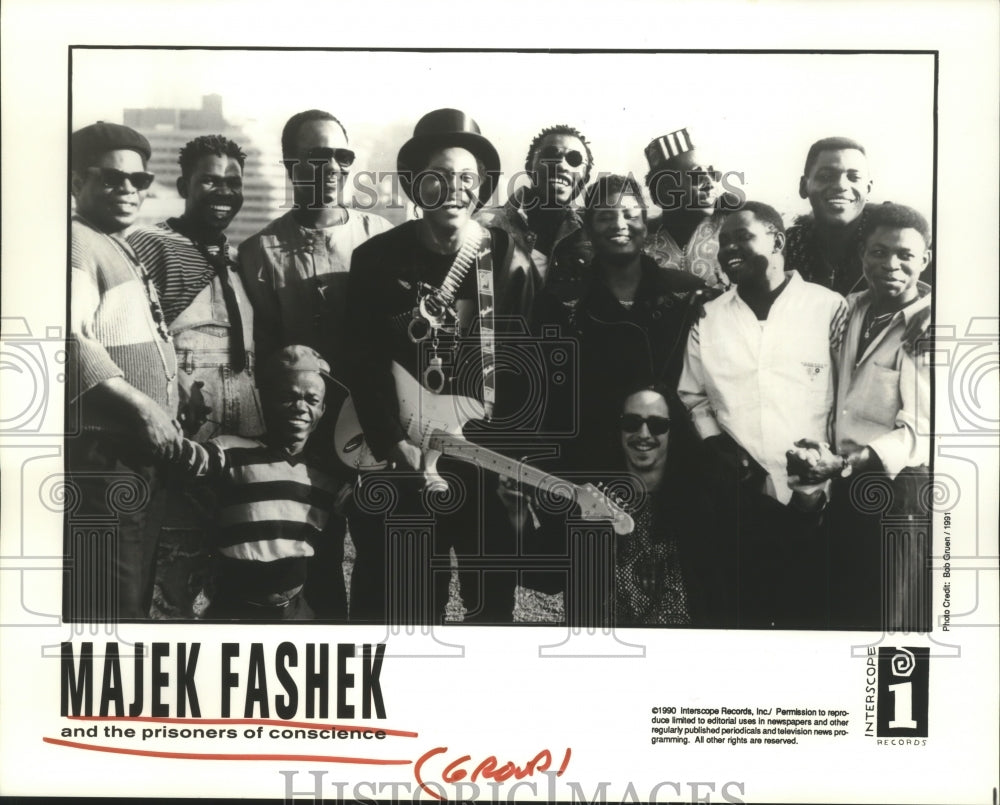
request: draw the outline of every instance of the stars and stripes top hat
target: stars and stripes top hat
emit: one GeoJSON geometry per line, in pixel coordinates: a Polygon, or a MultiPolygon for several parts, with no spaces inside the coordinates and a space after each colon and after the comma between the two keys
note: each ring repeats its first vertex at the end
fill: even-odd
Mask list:
{"type": "Polygon", "coordinates": [[[682,128],[668,134],[658,137],[648,144],[645,149],[645,155],[651,170],[656,170],[667,166],[670,161],[687,152],[693,151],[695,147],[686,128],[682,128]]]}

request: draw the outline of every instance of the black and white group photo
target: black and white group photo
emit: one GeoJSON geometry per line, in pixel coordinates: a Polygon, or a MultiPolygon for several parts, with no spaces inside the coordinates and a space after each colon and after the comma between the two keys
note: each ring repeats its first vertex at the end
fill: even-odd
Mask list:
{"type": "Polygon", "coordinates": [[[296,621],[371,624],[931,631],[931,394],[935,125],[934,59],[926,54],[780,53],[265,51],[78,48],[71,50],[67,413],[64,620],[296,621]],[[375,64],[394,84],[368,82],[365,67],[375,64]]]}

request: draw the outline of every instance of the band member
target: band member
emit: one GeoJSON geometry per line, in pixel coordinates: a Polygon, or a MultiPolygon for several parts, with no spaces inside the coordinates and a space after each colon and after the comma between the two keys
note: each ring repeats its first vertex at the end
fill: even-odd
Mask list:
{"type": "Polygon", "coordinates": [[[74,132],[71,139],[71,187],[77,208],[71,222],[71,273],[70,376],[70,405],[79,404],[84,434],[67,440],[67,471],[79,494],[79,503],[67,513],[66,553],[70,560],[64,603],[67,617],[100,620],[148,617],[152,597],[158,538],[164,508],[163,483],[152,461],[172,457],[180,447],[181,433],[177,420],[177,365],[172,341],[153,283],[122,234],[134,221],[154,176],[145,169],[152,151],[146,138],[129,127],[99,122],[74,132]],[[115,521],[112,543],[99,542],[92,527],[76,534],[72,521],[79,517],[115,521]],[[110,589],[100,587],[106,579],[110,589]]]}
{"type": "MultiPolygon", "coordinates": [[[[720,533],[703,490],[695,484],[685,452],[675,453],[672,446],[674,426],[686,420],[675,394],[660,386],[642,386],[626,394],[613,421],[605,424],[618,440],[618,455],[604,481],[628,488],[626,509],[635,523],[631,531],[613,535],[613,604],[610,623],[619,626],[727,626],[733,622],[731,590],[733,578],[723,575],[730,563],[720,560],[715,539],[720,533]]],[[[556,535],[566,535],[566,519],[544,514],[533,495],[527,495],[509,480],[498,489],[510,520],[519,531],[524,545],[540,545],[539,557],[555,555],[556,535]]],[[[566,619],[565,573],[537,571],[524,573],[516,592],[515,621],[565,623],[566,619]]],[[[588,573],[601,572],[600,552],[592,552],[587,556],[588,573]]]]}
{"type": "Polygon", "coordinates": [[[740,572],[740,625],[812,626],[821,615],[822,600],[814,596],[820,559],[819,539],[799,533],[802,523],[788,510],[811,510],[822,504],[823,489],[791,490],[786,469],[786,449],[798,437],[826,441],[834,396],[834,363],[840,347],[847,307],[842,297],[822,287],[804,282],[795,271],[785,272],[782,251],[785,241],[782,217],[770,206],[751,201],[726,217],[719,235],[719,259],[736,286],[704,306],[704,314],[691,329],[678,391],[701,438],[718,504],[729,511],[738,542],[740,572]]]}
{"type": "MultiPolygon", "coordinates": [[[[271,355],[258,373],[267,431],[258,439],[219,435],[204,445],[186,439],[175,463],[192,477],[205,479],[217,486],[220,511],[216,532],[220,558],[217,591],[205,617],[265,620],[309,620],[315,615],[304,593],[308,564],[318,542],[332,539],[342,555],[343,535],[339,529],[328,530],[331,517],[349,489],[327,472],[331,458],[329,449],[312,449],[310,438],[324,415],[329,366],[314,349],[294,344],[271,355]]],[[[347,610],[342,572],[321,580],[325,586],[336,588],[340,619],[347,610]]]]}
{"type": "Polygon", "coordinates": [[[565,446],[572,468],[603,470],[618,463],[619,446],[617,436],[606,428],[614,420],[623,395],[628,389],[659,382],[675,389],[682,363],[687,332],[706,285],[691,273],[660,267],[643,251],[647,236],[646,213],[639,184],[630,177],[612,175],[599,178],[586,192],[584,219],[587,235],[593,246],[595,257],[589,272],[555,278],[538,296],[535,312],[536,321],[560,325],[563,331],[577,338],[579,346],[579,376],[572,385],[578,400],[549,399],[550,415],[556,417],[580,410],[580,435],[565,446]]]}
{"type": "Polygon", "coordinates": [[[718,263],[718,235],[725,212],[738,206],[739,199],[723,190],[720,174],[695,147],[686,129],[680,129],[651,141],[644,151],[649,167],[645,182],[653,202],[663,211],[659,217],[650,221],[645,251],[662,267],[688,271],[713,288],[726,289],[730,282],[718,263]]]}
{"type": "Polygon", "coordinates": [[[262,355],[279,347],[291,344],[311,345],[330,362],[334,376],[341,376],[347,363],[346,300],[347,274],[355,247],[392,226],[381,216],[346,206],[349,170],[356,160],[343,125],[329,112],[313,109],[294,114],[284,126],[281,141],[283,159],[291,185],[294,207],[239,246],[239,260],[244,282],[254,308],[257,349],[262,355]]]}
{"type": "MultiPolygon", "coordinates": [[[[411,478],[425,467],[421,448],[408,438],[390,365],[395,362],[425,385],[420,394],[432,398],[431,391],[460,394],[480,400],[496,422],[504,421],[508,393],[492,355],[502,348],[503,324],[511,316],[524,316],[530,304],[537,275],[527,255],[518,250],[503,230],[483,227],[471,220],[473,212],[492,195],[500,167],[498,153],[469,116],[455,109],[438,109],[419,119],[412,138],[401,147],[397,162],[403,189],[424,214],[368,241],[356,251],[350,272],[349,319],[357,348],[351,389],[364,435],[373,454],[395,468],[401,506],[414,505],[425,482],[411,478]]],[[[455,548],[461,569],[463,554],[480,553],[479,537],[488,530],[478,494],[480,480],[464,463],[444,461],[439,465],[458,477],[470,497],[452,518],[439,517],[433,554],[446,560],[450,546],[455,548]]],[[[384,558],[366,568],[360,551],[352,583],[352,620],[356,611],[377,620],[385,618],[384,558]],[[367,599],[363,606],[353,592],[357,578],[367,599]]],[[[486,600],[481,594],[477,572],[460,573],[462,594],[469,615],[510,620],[511,601],[486,600]]],[[[373,559],[385,547],[385,518],[375,514],[364,548],[373,559]]],[[[435,577],[435,620],[444,610],[448,597],[447,572],[435,577]]]]}
{"type": "Polygon", "coordinates": [[[930,368],[920,336],[925,332],[932,290],[918,279],[930,262],[930,230],[924,217],[903,205],[885,204],[871,208],[864,221],[862,264],[867,289],[848,297],[849,315],[839,361],[840,371],[836,410],[834,449],[817,439],[800,440],[788,460],[804,482],[815,483],[833,479],[830,519],[831,597],[832,624],[841,628],[927,631],[931,627],[927,528],[913,522],[917,516],[927,517],[927,504],[920,505],[921,491],[925,496],[930,458],[930,368]],[[866,514],[853,504],[851,486],[875,483],[891,490],[891,505],[885,513],[866,514]],[[882,515],[912,521],[898,541],[883,543],[882,515]]]}
{"type": "Polygon", "coordinates": [[[531,184],[515,191],[503,206],[483,208],[474,218],[485,226],[494,226],[504,229],[521,249],[530,255],[544,283],[551,265],[554,272],[576,272],[586,268],[592,256],[590,245],[583,230],[581,217],[575,203],[589,181],[593,162],[590,146],[583,134],[571,126],[557,125],[542,129],[529,146],[524,168],[531,184]]]}
{"type": "Polygon", "coordinates": [[[844,295],[864,290],[860,254],[862,246],[860,234],[867,200],[873,185],[864,147],[851,139],[840,137],[829,137],[813,143],[808,152],[799,186],[799,196],[809,201],[813,213],[799,218],[787,232],[786,261],[789,269],[798,271],[804,280],[822,285],[844,295]]]}
{"type": "MultiPolygon", "coordinates": [[[[262,357],[283,346],[295,344],[313,347],[329,362],[334,377],[346,380],[353,340],[347,326],[347,279],[354,249],[369,238],[391,228],[391,224],[379,215],[347,207],[349,170],[356,161],[343,124],[329,112],[313,109],[294,114],[285,124],[281,138],[282,155],[293,196],[293,208],[239,246],[240,270],[255,313],[255,349],[262,357]]],[[[327,556],[325,547],[333,542],[323,541],[310,563],[314,566],[309,585],[324,576],[340,573],[338,550],[327,556]]],[[[322,601],[323,586],[311,591],[310,600],[320,616],[336,616],[338,600],[322,601]]],[[[326,421],[316,439],[331,442],[326,421]]],[[[333,519],[345,533],[349,525],[339,516],[333,519]]],[[[333,398],[327,404],[337,407],[333,398]]]]}
{"type": "Polygon", "coordinates": [[[177,181],[178,193],[184,201],[184,213],[152,227],[133,227],[127,239],[148,269],[158,292],[180,363],[181,420],[187,436],[201,442],[220,434],[258,436],[263,430],[260,406],[252,376],[254,359],[253,312],[237,270],[236,253],[226,240],[225,231],[243,205],[243,171],[246,155],[236,143],[219,135],[196,137],[180,150],[181,175],[177,181]]]}

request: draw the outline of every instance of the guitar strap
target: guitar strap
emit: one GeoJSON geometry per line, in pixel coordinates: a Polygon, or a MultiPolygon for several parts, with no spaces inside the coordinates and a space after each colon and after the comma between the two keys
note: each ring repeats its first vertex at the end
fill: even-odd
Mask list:
{"type": "Polygon", "coordinates": [[[492,240],[489,230],[484,227],[479,251],[476,260],[480,337],[480,350],[482,359],[483,399],[486,421],[491,420],[496,398],[495,377],[494,289],[492,240]]]}

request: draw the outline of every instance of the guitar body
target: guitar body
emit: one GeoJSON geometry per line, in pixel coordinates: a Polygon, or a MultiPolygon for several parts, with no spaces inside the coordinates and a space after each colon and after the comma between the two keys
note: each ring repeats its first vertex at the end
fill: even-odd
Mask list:
{"type": "MultiPolygon", "coordinates": [[[[485,418],[484,405],[472,398],[456,395],[440,395],[429,392],[402,366],[393,361],[391,369],[396,388],[401,422],[409,439],[427,453],[438,453],[429,449],[428,440],[435,431],[441,431],[461,437],[464,425],[470,420],[485,418]]],[[[334,440],[337,456],[347,467],[357,470],[383,469],[387,463],[375,458],[367,444],[352,399],[348,399],[342,408],[335,427],[334,440]]],[[[425,458],[425,465],[436,463],[436,455],[425,458]]]]}
{"type": "MultiPolygon", "coordinates": [[[[590,484],[579,486],[564,481],[527,465],[467,441],[462,434],[466,422],[485,418],[484,405],[472,398],[456,395],[433,394],[424,388],[406,369],[394,362],[392,368],[399,406],[400,420],[410,441],[419,446],[423,453],[424,472],[428,488],[442,490],[448,485],[436,470],[437,461],[443,453],[486,470],[536,488],[554,489],[577,505],[584,519],[609,520],[618,535],[630,534],[634,527],[633,519],[600,490],[590,484]]],[[[342,408],[335,427],[334,441],[338,457],[349,468],[363,471],[384,468],[386,464],[375,459],[365,441],[353,402],[350,398],[342,408]]]]}

